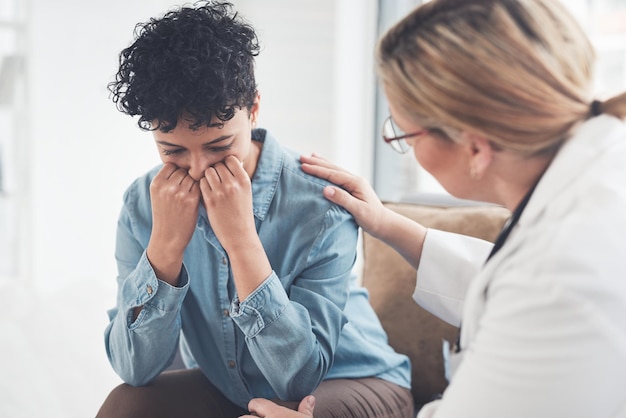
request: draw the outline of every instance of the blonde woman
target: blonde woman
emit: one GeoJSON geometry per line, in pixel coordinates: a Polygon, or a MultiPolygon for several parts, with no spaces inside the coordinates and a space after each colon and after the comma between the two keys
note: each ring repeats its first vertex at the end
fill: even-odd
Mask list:
{"type": "MultiPolygon", "coordinates": [[[[626,276],[623,265],[626,242],[626,93],[602,101],[591,94],[594,50],[578,24],[557,0],[438,0],[419,7],[394,26],[379,42],[376,67],[392,113],[384,126],[383,139],[400,152],[412,151],[417,161],[454,196],[504,205],[513,214],[494,245],[454,234],[427,229],[386,209],[365,181],[316,156],[301,157],[303,171],[329,180],[342,187],[326,186],[324,196],[350,211],[364,230],[396,248],[417,270],[414,300],[438,316],[461,327],[460,341],[447,358],[451,379],[442,398],[421,408],[418,418],[626,417],[626,276]]],[[[309,399],[304,400],[299,413],[286,413],[265,400],[251,400],[250,410],[267,417],[312,416],[309,399]]]]}

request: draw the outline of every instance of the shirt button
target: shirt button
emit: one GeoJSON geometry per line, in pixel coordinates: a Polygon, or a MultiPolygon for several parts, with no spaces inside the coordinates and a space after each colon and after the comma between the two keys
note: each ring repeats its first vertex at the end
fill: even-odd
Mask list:
{"type": "Polygon", "coordinates": [[[147,293],[150,295],[153,293],[153,289],[151,285],[147,285],[146,288],[147,293]]]}
{"type": "Polygon", "coordinates": [[[231,368],[234,368],[235,366],[235,362],[231,360],[231,361],[228,362],[228,366],[231,368]]]}
{"type": "Polygon", "coordinates": [[[226,265],[227,263],[227,259],[226,257],[222,257],[222,261],[221,259],[222,264],[226,265]]]}
{"type": "Polygon", "coordinates": [[[227,317],[229,316],[229,311],[228,309],[224,309],[223,311],[223,315],[227,317]]]}

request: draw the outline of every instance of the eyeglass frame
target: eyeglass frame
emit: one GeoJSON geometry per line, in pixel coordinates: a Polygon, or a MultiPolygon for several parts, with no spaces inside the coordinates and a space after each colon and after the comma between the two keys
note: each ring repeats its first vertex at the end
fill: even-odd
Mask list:
{"type": "Polygon", "coordinates": [[[392,131],[395,133],[396,129],[401,131],[401,129],[397,128],[391,116],[388,116],[385,120],[382,125],[382,138],[385,143],[390,145],[393,150],[401,154],[407,153],[411,147],[411,146],[406,143],[405,139],[408,138],[425,134],[429,132],[428,129],[424,129],[411,133],[389,137],[384,134],[385,128],[388,124],[390,126],[392,131]]]}

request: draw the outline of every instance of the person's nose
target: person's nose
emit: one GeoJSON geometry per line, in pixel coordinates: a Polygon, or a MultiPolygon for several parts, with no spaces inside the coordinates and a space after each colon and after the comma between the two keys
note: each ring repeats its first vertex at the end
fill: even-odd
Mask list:
{"type": "Polygon", "coordinates": [[[188,171],[189,174],[194,180],[199,181],[204,175],[205,170],[211,165],[211,161],[205,156],[200,154],[201,155],[191,155],[190,157],[188,171]]]}

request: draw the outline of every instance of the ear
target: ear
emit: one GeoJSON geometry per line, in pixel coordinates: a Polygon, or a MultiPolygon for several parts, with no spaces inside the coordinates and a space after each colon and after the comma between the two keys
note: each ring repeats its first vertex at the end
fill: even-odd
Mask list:
{"type": "Polygon", "coordinates": [[[482,178],[492,163],[494,151],[489,142],[485,137],[477,134],[464,132],[462,136],[464,143],[465,143],[468,157],[468,168],[470,176],[473,179],[478,180],[482,178]]]}
{"type": "Polygon", "coordinates": [[[253,104],[250,110],[250,118],[251,124],[254,128],[256,126],[258,119],[259,112],[260,106],[260,93],[257,91],[253,104]]]}

